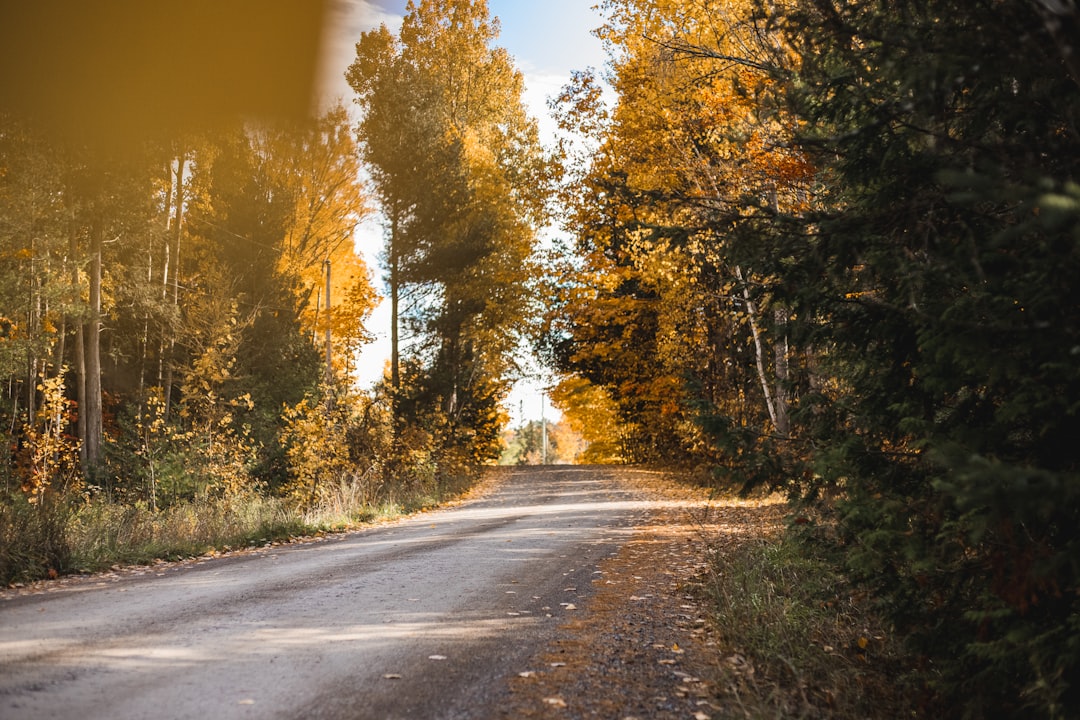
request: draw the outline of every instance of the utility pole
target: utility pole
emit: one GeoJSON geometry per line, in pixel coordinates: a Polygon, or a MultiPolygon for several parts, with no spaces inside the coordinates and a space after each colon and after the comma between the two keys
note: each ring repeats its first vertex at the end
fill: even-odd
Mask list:
{"type": "Polygon", "coordinates": [[[541,390],[541,416],[542,438],[542,464],[547,466],[548,462],[547,456],[548,454],[548,443],[546,423],[545,413],[546,399],[546,390],[541,390]]]}

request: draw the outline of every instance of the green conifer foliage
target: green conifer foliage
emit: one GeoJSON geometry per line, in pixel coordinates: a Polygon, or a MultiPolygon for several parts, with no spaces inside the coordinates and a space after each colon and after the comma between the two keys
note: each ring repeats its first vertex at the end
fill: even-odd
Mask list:
{"type": "Polygon", "coordinates": [[[805,124],[801,144],[819,162],[830,189],[829,207],[770,249],[802,322],[805,346],[814,348],[828,381],[803,406],[802,420],[817,442],[816,470],[822,481],[840,488],[851,566],[869,582],[899,625],[913,633],[934,670],[941,695],[969,716],[1070,716],[1080,705],[1080,489],[1080,298],[1074,290],[1080,274],[1080,77],[1073,66],[1079,16],[1071,3],[942,2],[815,2],[785,18],[788,34],[802,58],[789,94],[805,124]]]}

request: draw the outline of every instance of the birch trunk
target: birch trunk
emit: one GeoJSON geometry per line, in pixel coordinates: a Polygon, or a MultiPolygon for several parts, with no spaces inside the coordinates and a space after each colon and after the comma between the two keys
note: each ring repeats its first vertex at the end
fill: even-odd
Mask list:
{"type": "MultiPolygon", "coordinates": [[[[178,279],[180,267],[179,261],[183,213],[184,195],[183,185],[186,160],[186,153],[182,151],[178,155],[174,191],[174,219],[172,231],[172,249],[167,255],[164,292],[167,293],[171,288],[173,308],[178,308],[178,279]]],[[[164,416],[167,421],[170,416],[173,376],[172,356],[175,348],[175,338],[171,332],[167,344],[163,341],[163,351],[164,377],[162,381],[162,389],[164,397],[164,416]]]]}
{"type": "Polygon", "coordinates": [[[755,350],[756,369],[770,419],[778,436],[786,439],[790,434],[790,426],[788,402],[786,387],[788,372],[788,353],[786,333],[778,338],[774,346],[774,370],[775,392],[773,383],[769,379],[765,361],[766,352],[759,323],[759,309],[752,297],[740,266],[735,266],[736,276],[742,286],[742,294],[746,307],[755,350]]]}

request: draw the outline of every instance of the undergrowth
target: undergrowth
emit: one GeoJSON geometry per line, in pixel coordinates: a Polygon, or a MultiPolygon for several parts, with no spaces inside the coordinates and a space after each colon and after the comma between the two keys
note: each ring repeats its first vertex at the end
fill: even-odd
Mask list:
{"type": "Polygon", "coordinates": [[[894,637],[873,612],[868,599],[849,584],[839,569],[839,561],[823,538],[828,528],[808,523],[770,537],[748,538],[717,548],[704,588],[711,602],[721,650],[718,686],[725,697],[747,718],[888,718],[921,716],[921,696],[901,639],[894,637]]]}
{"type": "Polygon", "coordinates": [[[225,497],[206,497],[179,502],[154,511],[145,504],[121,504],[97,498],[90,502],[84,496],[50,497],[47,502],[32,504],[19,492],[0,497],[0,587],[72,573],[96,572],[118,565],[148,564],[160,559],[173,560],[329,532],[339,532],[433,507],[467,490],[475,478],[462,477],[434,488],[397,489],[373,497],[343,481],[312,507],[302,507],[282,498],[249,491],[225,497]]]}

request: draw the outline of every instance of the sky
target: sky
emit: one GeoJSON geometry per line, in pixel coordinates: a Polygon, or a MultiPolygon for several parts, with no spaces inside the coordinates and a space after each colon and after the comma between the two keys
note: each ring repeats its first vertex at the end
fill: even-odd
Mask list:
{"type": "MultiPolygon", "coordinates": [[[[539,124],[543,142],[553,142],[555,126],[548,113],[547,100],[569,81],[574,70],[603,67],[606,58],[601,43],[590,31],[601,24],[601,16],[591,8],[596,0],[488,0],[490,15],[500,18],[501,32],[496,44],[508,50],[525,79],[526,89],[524,100],[539,124]]],[[[342,98],[348,106],[351,102],[351,92],[343,76],[355,53],[354,47],[362,32],[384,24],[396,34],[405,10],[407,0],[329,0],[328,28],[324,36],[323,64],[323,98],[342,98]]],[[[389,310],[386,302],[374,313],[368,324],[377,339],[362,351],[358,375],[361,385],[369,386],[381,377],[389,354],[389,310]]],[[[523,421],[558,417],[559,413],[544,400],[541,389],[547,379],[518,382],[506,405],[514,428],[523,421]]],[[[376,276],[376,285],[381,289],[377,256],[382,248],[383,232],[378,218],[371,218],[358,229],[357,244],[376,276]]],[[[544,229],[540,235],[556,232],[544,229]]]]}

